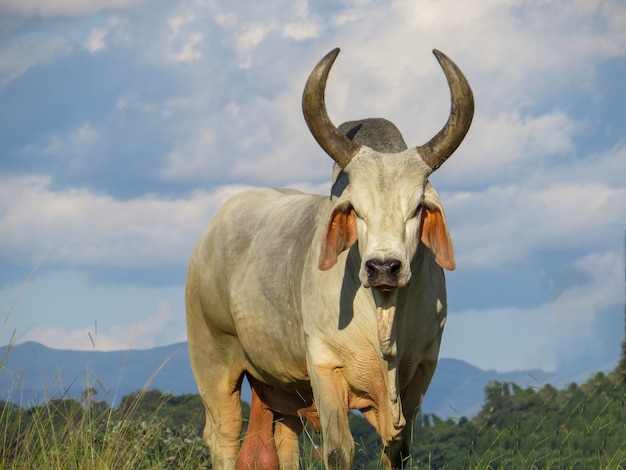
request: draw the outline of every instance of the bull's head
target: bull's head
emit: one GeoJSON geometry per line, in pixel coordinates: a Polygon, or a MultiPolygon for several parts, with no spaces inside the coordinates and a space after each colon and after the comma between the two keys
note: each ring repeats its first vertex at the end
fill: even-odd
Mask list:
{"type": "Polygon", "coordinates": [[[326,271],[336,264],[338,255],[358,241],[361,263],[359,277],[363,286],[389,290],[406,285],[411,276],[411,262],[420,241],[433,251],[437,263],[444,268],[452,270],[455,266],[452,244],[446,224],[443,209],[435,191],[428,182],[429,175],[443,164],[459,145],[469,129],[473,115],[474,105],[472,93],[467,81],[457,66],[444,53],[433,51],[447,78],[451,93],[451,111],[447,122],[440,132],[424,145],[390,153],[380,152],[347,137],[329,119],[325,105],[324,95],[328,74],[340,50],[336,49],[325,56],[313,70],[306,84],[303,97],[303,111],[308,127],[319,144],[339,167],[335,172],[334,186],[341,188],[332,208],[322,243],[319,268],[326,271]]]}

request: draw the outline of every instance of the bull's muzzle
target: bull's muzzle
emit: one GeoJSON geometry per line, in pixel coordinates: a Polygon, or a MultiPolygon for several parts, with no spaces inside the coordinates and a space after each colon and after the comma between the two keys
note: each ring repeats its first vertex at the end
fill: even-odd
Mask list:
{"type": "Polygon", "coordinates": [[[383,259],[370,259],[365,262],[365,268],[369,287],[378,288],[382,290],[390,290],[400,286],[400,282],[402,275],[402,263],[400,260],[393,258],[387,258],[383,259]]]}

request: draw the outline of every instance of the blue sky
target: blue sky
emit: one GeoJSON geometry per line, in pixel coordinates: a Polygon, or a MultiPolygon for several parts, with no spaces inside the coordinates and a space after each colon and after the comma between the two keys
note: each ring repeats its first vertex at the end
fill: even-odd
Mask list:
{"type": "Polygon", "coordinates": [[[622,0],[522,1],[461,1],[357,0],[341,2],[279,1],[0,0],[0,320],[6,321],[0,342],[35,340],[57,348],[109,350],[152,347],[185,340],[183,292],[188,255],[216,208],[234,193],[253,186],[287,186],[327,194],[332,164],[308,133],[300,111],[301,92],[308,73],[324,54],[336,46],[343,48],[330,77],[327,92],[328,111],[335,123],[366,117],[387,117],[398,125],[410,145],[422,144],[438,131],[448,117],[449,97],[445,79],[431,52],[434,47],[447,53],[465,72],[475,93],[476,112],[472,129],[460,149],[431,179],[444,203],[456,252],[457,270],[447,275],[450,310],[441,355],[499,371],[532,368],[556,371],[566,380],[582,380],[591,371],[614,368],[624,334],[624,234],[626,227],[626,5],[622,0]]]}

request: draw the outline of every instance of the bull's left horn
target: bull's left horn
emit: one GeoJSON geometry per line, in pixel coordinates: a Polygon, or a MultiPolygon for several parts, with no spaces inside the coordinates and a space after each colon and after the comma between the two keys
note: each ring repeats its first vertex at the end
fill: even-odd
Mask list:
{"type": "Polygon", "coordinates": [[[471,89],[465,77],[457,65],[444,54],[437,50],[432,50],[442,68],[448,81],[451,95],[451,111],[447,122],[441,130],[427,143],[416,148],[424,160],[434,171],[440,167],[461,143],[470,128],[474,111],[474,101],[471,89]]]}
{"type": "Polygon", "coordinates": [[[318,143],[331,158],[337,162],[341,168],[345,168],[360,148],[360,145],[355,144],[336,128],[329,118],[325,107],[325,90],[328,74],[340,50],[336,48],[325,56],[315,67],[311,73],[306,83],[303,94],[302,103],[304,117],[310,131],[318,143]]]}

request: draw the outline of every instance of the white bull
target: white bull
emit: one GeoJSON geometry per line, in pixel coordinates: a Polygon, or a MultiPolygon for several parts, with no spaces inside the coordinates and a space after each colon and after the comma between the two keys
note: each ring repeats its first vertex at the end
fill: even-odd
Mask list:
{"type": "Polygon", "coordinates": [[[395,125],[380,119],[351,122],[336,128],[325,113],[324,93],[327,77],[339,50],[335,49],[319,62],[308,79],[303,96],[304,117],[316,141],[336,161],[330,198],[286,189],[258,189],[236,195],[220,209],[197,244],[189,264],[186,297],[189,348],[193,371],[206,409],[205,437],[215,469],[258,467],[298,468],[298,439],[304,417],[322,431],[324,460],[328,468],[350,469],[355,445],[348,424],[348,410],[359,409],[382,437],[386,466],[401,468],[408,457],[413,420],[435,370],[447,311],[444,269],[455,269],[453,250],[440,200],[427,179],[457,148],[469,129],[474,109],[471,89],[458,67],[442,53],[434,51],[449,83],[452,100],[450,116],[442,130],[425,145],[408,149],[395,125]],[[253,387],[252,413],[246,440],[240,450],[241,420],[240,387],[245,374],[253,387]]]}

